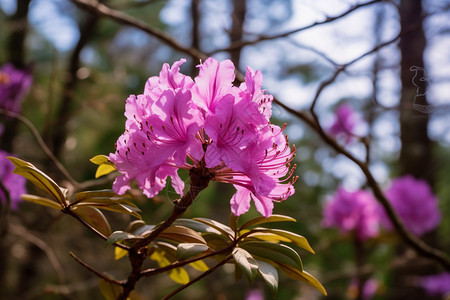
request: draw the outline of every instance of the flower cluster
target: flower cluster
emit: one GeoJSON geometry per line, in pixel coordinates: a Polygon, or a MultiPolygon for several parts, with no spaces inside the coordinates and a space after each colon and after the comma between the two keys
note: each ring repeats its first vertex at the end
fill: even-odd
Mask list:
{"type": "Polygon", "coordinates": [[[0,202],[7,203],[7,200],[10,200],[10,206],[12,209],[16,209],[18,204],[21,200],[20,195],[26,193],[26,187],[25,189],[26,179],[19,175],[12,173],[15,168],[11,161],[6,158],[10,155],[0,149],[0,180],[1,184],[0,189],[0,202]]]}
{"type": "Polygon", "coordinates": [[[446,272],[440,274],[434,275],[425,276],[420,279],[420,285],[426,290],[429,295],[442,295],[440,296],[446,297],[450,296],[450,273],[446,272]]]}
{"type": "MultiPolygon", "coordinates": [[[[391,185],[385,192],[388,200],[401,219],[407,229],[419,236],[436,228],[439,224],[441,220],[441,214],[439,210],[437,197],[433,193],[429,185],[423,180],[416,179],[410,175],[407,175],[393,180],[391,185]]],[[[392,229],[392,225],[383,209],[381,214],[383,225],[388,229],[392,229]]]]}
{"type": "Polygon", "coordinates": [[[8,63],[0,67],[0,107],[10,111],[16,112],[16,113],[20,111],[22,99],[31,86],[32,82],[31,74],[27,71],[16,69],[13,65],[8,63]]]}
{"type": "Polygon", "coordinates": [[[332,125],[328,129],[328,133],[336,138],[340,136],[344,138],[345,145],[349,143],[354,139],[355,135],[356,127],[363,123],[361,119],[349,104],[343,103],[338,106],[335,113],[336,117],[332,125]]]}
{"type": "Polygon", "coordinates": [[[352,231],[356,233],[357,237],[361,240],[376,236],[379,230],[379,220],[378,205],[371,193],[361,190],[350,192],[341,187],[335,193],[332,197],[326,204],[324,208],[324,214],[323,225],[326,227],[337,227],[343,232],[347,233],[352,231]]]}
{"type": "Polygon", "coordinates": [[[137,96],[131,95],[126,102],[126,130],[116,143],[116,152],[110,154],[109,158],[121,173],[114,182],[113,188],[116,193],[123,194],[130,188],[130,181],[135,180],[146,196],[153,197],[161,191],[166,184],[167,177],[171,178],[172,185],[178,194],[183,195],[184,183],[177,174],[178,169],[206,169],[211,175],[211,180],[232,183],[237,190],[231,200],[231,210],[236,216],[248,211],[252,198],[258,211],[266,217],[272,215],[273,201],[282,201],[294,193],[293,183],[297,179],[291,175],[294,168],[290,168],[296,148],[290,149],[287,137],[282,133],[284,129],[270,123],[272,96],[261,91],[262,73],[247,67],[245,82],[238,87],[233,85],[235,68],[230,60],[219,62],[211,57],[199,65],[199,74],[194,80],[190,77],[182,74],[179,70],[185,59],[176,62],[171,66],[164,64],[159,75],[149,78],[145,86],[144,93],[137,96]]]}

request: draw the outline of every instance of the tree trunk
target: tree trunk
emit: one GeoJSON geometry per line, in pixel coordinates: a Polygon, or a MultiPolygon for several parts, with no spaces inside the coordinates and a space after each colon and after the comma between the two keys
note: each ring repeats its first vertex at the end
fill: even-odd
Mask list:
{"type": "MultiPolygon", "coordinates": [[[[401,82],[402,86],[400,104],[399,108],[401,148],[399,163],[399,175],[411,174],[416,178],[424,179],[433,187],[434,173],[432,154],[432,145],[428,135],[428,125],[430,116],[428,103],[426,97],[426,78],[423,58],[426,42],[422,24],[423,15],[422,4],[420,0],[400,0],[400,9],[401,37],[399,46],[401,53],[401,82]]],[[[394,269],[392,283],[393,288],[390,292],[388,299],[406,299],[410,300],[429,299],[440,299],[429,296],[414,282],[418,277],[435,272],[435,266],[428,261],[416,257],[410,259],[394,269]]],[[[400,246],[397,250],[399,257],[405,258],[405,254],[408,250],[400,246]]],[[[432,234],[425,239],[429,244],[433,244],[432,234]]]]}
{"type": "MultiPolygon", "coordinates": [[[[232,26],[230,34],[230,41],[231,43],[242,40],[244,31],[244,24],[246,12],[246,0],[233,0],[232,26]]],[[[237,69],[239,69],[241,53],[241,48],[230,51],[231,60],[235,65],[237,69]]]]}

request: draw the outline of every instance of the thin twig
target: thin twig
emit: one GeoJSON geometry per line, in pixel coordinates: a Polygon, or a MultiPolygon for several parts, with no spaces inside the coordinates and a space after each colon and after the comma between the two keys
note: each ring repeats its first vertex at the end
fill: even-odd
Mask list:
{"type": "Polygon", "coordinates": [[[39,133],[35,126],[28,119],[21,115],[14,112],[10,111],[0,108],[0,113],[6,116],[14,118],[18,120],[27,126],[35,138],[39,145],[45,153],[58,169],[71,184],[76,188],[80,185],[70,174],[65,168],[60,161],[56,158],[52,152],[45,143],[39,133]]]}
{"type": "Polygon", "coordinates": [[[325,20],[316,22],[309,25],[292,30],[280,34],[269,36],[265,36],[263,35],[256,39],[251,41],[243,41],[243,40],[232,43],[226,48],[219,49],[207,54],[210,55],[220,52],[227,52],[241,48],[249,45],[253,45],[258,43],[262,41],[277,39],[289,36],[299,32],[304,31],[313,27],[320,25],[329,23],[342,18],[347,15],[357,10],[362,7],[368,6],[383,1],[381,0],[375,0],[365,3],[358,4],[353,6],[343,13],[333,17],[327,17],[325,20]]]}
{"type": "Polygon", "coordinates": [[[226,263],[233,257],[232,254],[230,254],[214,266],[203,273],[186,284],[178,288],[162,299],[165,300],[169,299],[186,288],[193,284],[212,273],[218,269],[218,268],[226,263]]]}
{"type": "Polygon", "coordinates": [[[87,269],[98,277],[103,279],[111,283],[112,283],[116,284],[120,286],[124,283],[121,281],[119,281],[112,278],[102,273],[101,273],[94,269],[89,265],[76,256],[73,252],[69,252],[69,255],[76,261],[81,265],[87,269]]]}
{"type": "Polygon", "coordinates": [[[163,42],[167,44],[173,48],[181,52],[189,54],[193,58],[197,60],[204,60],[208,57],[196,49],[191,47],[186,47],[181,44],[175,39],[163,31],[153,27],[124,13],[117,10],[112,9],[103,4],[102,4],[95,0],[73,0],[71,1],[83,8],[87,9],[96,13],[100,15],[105,16],[122,24],[131,26],[139,29],[157,38],[163,42]]]}
{"type": "Polygon", "coordinates": [[[25,228],[21,226],[10,223],[8,227],[9,232],[14,235],[18,237],[22,238],[26,241],[36,246],[43,251],[46,255],[51,265],[55,271],[60,285],[63,285],[65,281],[65,275],[63,269],[56,256],[52,248],[44,241],[33,234],[25,228]]]}

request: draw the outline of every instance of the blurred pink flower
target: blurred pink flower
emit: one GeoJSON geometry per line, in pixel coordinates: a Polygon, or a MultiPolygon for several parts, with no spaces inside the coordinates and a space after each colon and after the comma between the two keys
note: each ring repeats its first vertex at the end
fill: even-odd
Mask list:
{"type": "Polygon", "coordinates": [[[325,204],[324,211],[323,225],[326,227],[335,227],[339,228],[341,232],[345,233],[353,231],[355,232],[360,240],[364,240],[371,237],[378,235],[379,229],[379,222],[378,205],[371,193],[361,190],[350,192],[341,187],[335,192],[335,193],[329,201],[325,204]]]}
{"type": "Polygon", "coordinates": [[[246,295],[246,300],[264,300],[264,294],[262,290],[260,289],[251,289],[253,290],[249,290],[246,295]]]}
{"type": "Polygon", "coordinates": [[[25,185],[26,183],[26,179],[19,175],[12,173],[15,168],[12,162],[6,158],[11,155],[4,151],[0,150],[0,180],[1,184],[0,189],[0,202],[5,203],[7,202],[6,192],[9,194],[10,206],[13,209],[17,209],[18,203],[22,201],[20,197],[21,195],[26,193],[26,189],[25,185]]]}
{"type": "MultiPolygon", "coordinates": [[[[407,175],[393,180],[391,185],[385,192],[387,198],[407,228],[413,233],[419,236],[436,228],[439,224],[441,220],[441,214],[438,207],[438,199],[433,193],[429,185],[423,180],[415,179],[412,175],[407,175]]],[[[383,226],[390,230],[392,229],[392,225],[383,209],[381,212],[383,226]]]]}
{"type": "Polygon", "coordinates": [[[295,192],[293,185],[296,179],[290,166],[295,153],[295,147],[291,150],[286,136],[282,133],[284,129],[270,123],[272,96],[261,91],[262,73],[247,68],[246,81],[239,87],[233,86],[234,74],[234,65],[228,60],[222,62],[209,58],[199,66],[199,75],[193,80],[179,72],[179,68],[185,62],[184,58],[172,65],[164,64],[159,76],[151,77],[147,82],[143,94],[136,96],[132,95],[127,99],[125,115],[127,119],[124,133],[119,138],[116,144],[116,152],[109,155],[110,159],[122,174],[117,177],[113,185],[114,191],[123,195],[130,187],[130,181],[135,180],[146,196],[153,197],[165,187],[167,177],[171,177],[172,186],[178,194],[183,195],[184,183],[177,174],[178,169],[204,168],[214,180],[233,184],[237,190],[231,201],[231,210],[236,216],[248,211],[252,198],[258,211],[266,217],[272,215],[273,201],[282,201],[295,192]]]}
{"type": "Polygon", "coordinates": [[[345,137],[345,144],[350,143],[354,139],[355,135],[355,130],[358,125],[362,123],[362,121],[357,113],[353,109],[350,105],[346,103],[341,103],[337,108],[335,112],[335,119],[332,125],[328,128],[328,133],[336,138],[340,136],[345,137]]]}
{"type": "MultiPolygon", "coordinates": [[[[362,288],[362,299],[364,300],[368,300],[372,299],[376,292],[378,288],[378,282],[373,279],[369,279],[364,282],[364,284],[362,288]]],[[[350,284],[348,291],[349,298],[354,299],[356,299],[358,295],[358,279],[353,279],[350,284]]]]}
{"type": "Polygon", "coordinates": [[[20,112],[23,98],[30,88],[32,83],[32,79],[31,74],[27,71],[22,70],[15,68],[12,64],[8,63],[0,67],[0,108],[2,108],[16,113],[20,112]]]}
{"type": "Polygon", "coordinates": [[[446,272],[440,274],[421,277],[420,281],[420,285],[426,290],[429,295],[440,295],[444,297],[449,296],[450,296],[450,273],[446,272]]]}

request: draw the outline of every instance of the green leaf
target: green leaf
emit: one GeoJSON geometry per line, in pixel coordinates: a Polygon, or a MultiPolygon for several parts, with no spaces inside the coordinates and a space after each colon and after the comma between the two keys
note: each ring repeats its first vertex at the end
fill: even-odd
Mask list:
{"type": "Polygon", "coordinates": [[[98,155],[90,159],[91,162],[97,165],[99,165],[96,171],[95,178],[102,177],[100,176],[106,175],[116,170],[116,169],[115,165],[111,162],[109,160],[107,156],[103,155],[98,155]]]}
{"type": "Polygon", "coordinates": [[[213,233],[219,235],[221,234],[221,232],[206,224],[205,223],[190,219],[179,218],[172,224],[174,225],[178,225],[190,228],[194,230],[195,231],[203,233],[213,233]]]}
{"type": "Polygon", "coordinates": [[[278,288],[278,283],[279,279],[278,276],[278,272],[275,267],[268,263],[260,260],[256,260],[256,261],[258,265],[258,271],[270,289],[274,298],[276,296],[278,288]]]}
{"type": "Polygon", "coordinates": [[[128,251],[119,247],[115,247],[115,257],[114,255],[115,260],[118,260],[124,257],[124,256],[128,255],[128,251]]]}
{"type": "MultiPolygon", "coordinates": [[[[274,243],[285,242],[291,242],[291,240],[282,236],[271,233],[261,232],[256,231],[254,232],[250,232],[246,235],[245,239],[251,239],[249,238],[256,239],[266,241],[274,243]]],[[[246,230],[243,230],[240,232],[245,233],[246,230]]]]}
{"type": "Polygon", "coordinates": [[[109,223],[105,216],[97,209],[95,207],[85,206],[81,207],[79,206],[72,209],[72,211],[80,217],[86,222],[101,233],[106,236],[110,236],[112,231],[109,223]]]}
{"type": "Polygon", "coordinates": [[[289,277],[296,280],[302,281],[314,287],[326,296],[327,294],[326,290],[325,289],[321,283],[313,276],[307,272],[305,271],[301,271],[290,266],[285,264],[279,263],[277,263],[278,267],[289,277]]]}
{"type": "Polygon", "coordinates": [[[217,251],[222,249],[228,247],[231,241],[230,241],[228,237],[221,234],[209,233],[204,233],[202,236],[205,240],[207,244],[210,248],[215,250],[217,251]]]}
{"type": "Polygon", "coordinates": [[[101,293],[104,297],[107,300],[116,300],[120,295],[122,291],[122,287],[118,285],[108,281],[100,277],[99,282],[99,288],[101,293]]]}
{"type": "Polygon", "coordinates": [[[24,177],[29,180],[35,185],[40,188],[52,195],[62,206],[66,206],[66,190],[60,187],[46,174],[40,170],[30,163],[14,157],[8,156],[7,158],[14,164],[15,168],[14,173],[24,177]]]}
{"type": "Polygon", "coordinates": [[[281,244],[277,244],[268,242],[252,241],[243,241],[245,242],[239,243],[239,247],[243,248],[249,252],[253,255],[279,263],[283,263],[303,271],[302,263],[300,257],[296,251],[288,246],[281,244]]]}
{"type": "Polygon", "coordinates": [[[115,194],[112,190],[108,189],[103,189],[105,190],[90,191],[86,191],[78,193],[75,196],[75,202],[83,201],[83,200],[91,198],[95,198],[102,197],[111,198],[118,195],[115,194]]]}
{"type": "Polygon", "coordinates": [[[206,244],[206,242],[204,238],[197,232],[187,227],[175,225],[169,227],[162,232],[158,237],[161,238],[169,239],[177,242],[192,243],[197,243],[206,244]]]}
{"type": "Polygon", "coordinates": [[[176,256],[178,260],[183,260],[197,255],[204,252],[210,248],[207,245],[199,243],[182,243],[178,244],[177,249],[176,256]]]}
{"type": "Polygon", "coordinates": [[[255,277],[256,277],[258,269],[258,265],[256,261],[252,256],[250,253],[243,249],[238,247],[237,247],[233,249],[232,253],[233,257],[237,264],[250,281],[252,282],[255,277]]]}
{"type": "Polygon", "coordinates": [[[131,215],[137,218],[142,219],[142,218],[138,212],[140,212],[140,209],[135,206],[133,206],[126,204],[118,203],[114,203],[108,202],[102,203],[98,201],[91,201],[92,199],[88,200],[90,201],[81,202],[74,205],[75,207],[86,206],[90,206],[98,208],[115,212],[123,213],[131,215]]]}
{"type": "Polygon", "coordinates": [[[230,238],[231,239],[235,238],[234,237],[234,233],[233,230],[229,227],[221,223],[214,220],[209,219],[205,218],[193,218],[193,220],[201,222],[219,231],[230,238]]]}
{"type": "Polygon", "coordinates": [[[28,202],[34,203],[46,206],[60,210],[62,209],[62,206],[58,203],[53,200],[46,198],[28,194],[22,194],[21,197],[24,200],[28,202]]]}
{"type": "Polygon", "coordinates": [[[204,272],[208,270],[210,268],[201,260],[199,260],[189,264],[190,266],[199,271],[204,272]]]}
{"type": "MultiPolygon", "coordinates": [[[[289,241],[306,250],[314,254],[315,254],[314,250],[311,247],[306,238],[300,235],[287,231],[278,229],[262,228],[255,228],[254,231],[256,232],[260,232],[265,233],[274,234],[278,236],[286,238],[289,241]]],[[[285,241],[287,240],[280,239],[280,241],[285,241]]],[[[248,235],[251,236],[253,235],[248,235]]]]}
{"type": "Polygon", "coordinates": [[[107,245],[110,245],[117,242],[125,240],[138,240],[143,238],[140,236],[134,235],[130,233],[122,231],[115,231],[109,236],[106,242],[107,242],[107,245]]]}
{"type": "MultiPolygon", "coordinates": [[[[168,272],[170,278],[174,281],[180,284],[185,284],[189,282],[189,276],[185,269],[180,267],[181,268],[175,268],[169,271],[168,272]]],[[[149,258],[152,260],[156,261],[160,267],[164,267],[170,265],[171,261],[166,257],[166,252],[158,249],[151,254],[149,258]]]]}
{"type": "Polygon", "coordinates": [[[297,221],[293,218],[288,216],[282,215],[275,215],[275,214],[267,218],[262,216],[254,218],[244,223],[239,229],[240,230],[251,227],[257,225],[272,222],[277,222],[286,221],[295,222],[297,221]]]}

